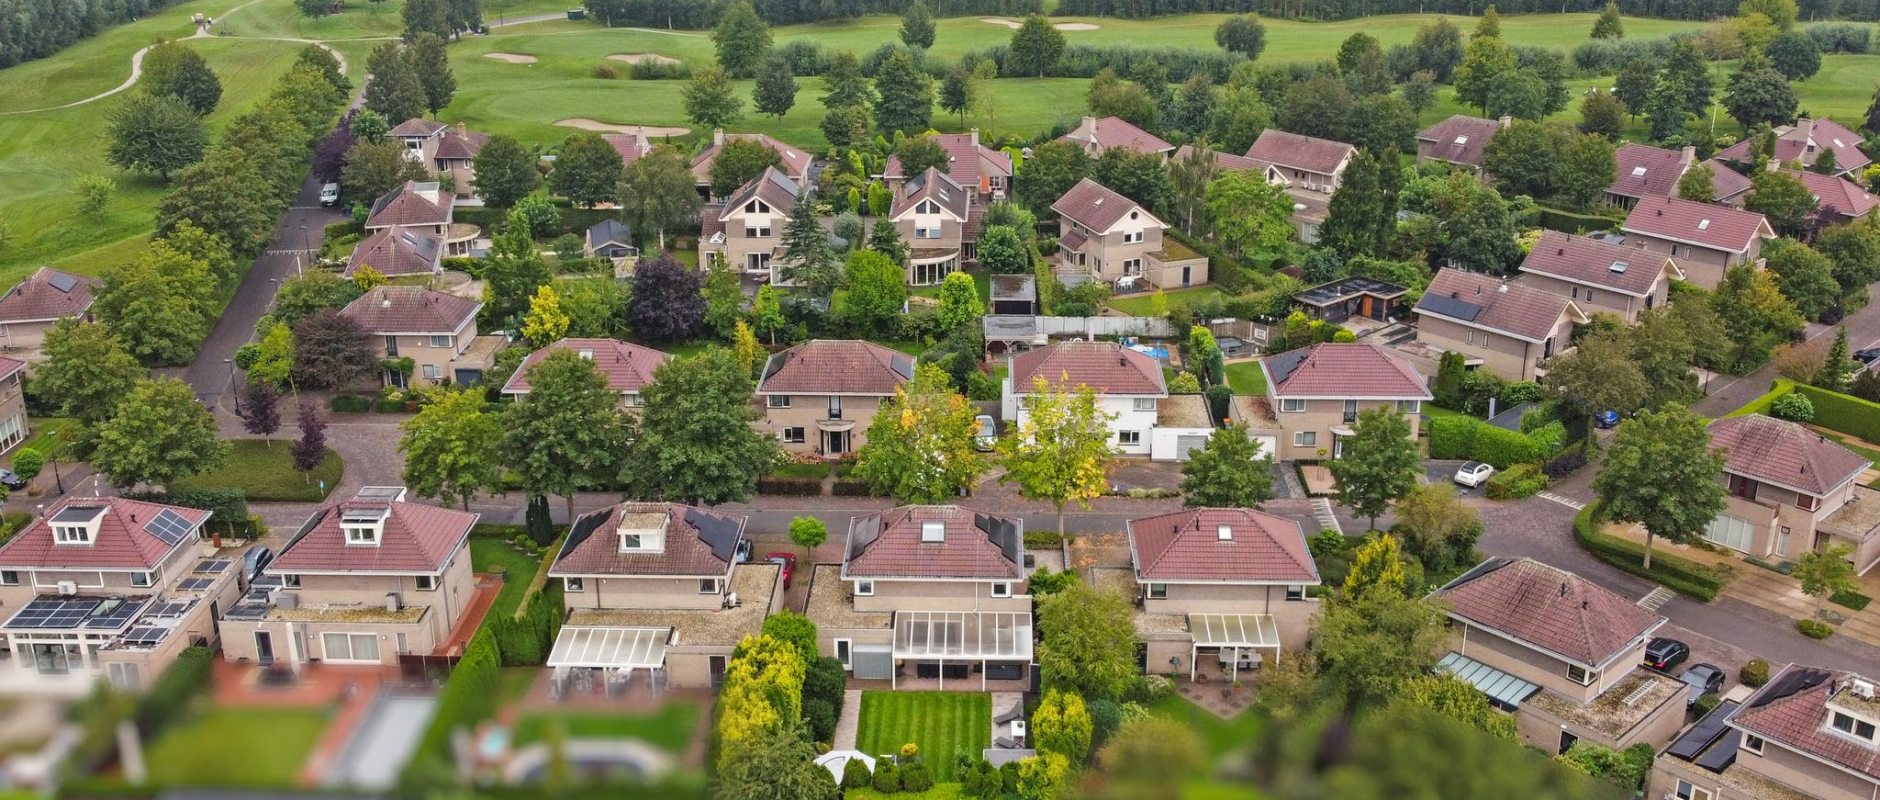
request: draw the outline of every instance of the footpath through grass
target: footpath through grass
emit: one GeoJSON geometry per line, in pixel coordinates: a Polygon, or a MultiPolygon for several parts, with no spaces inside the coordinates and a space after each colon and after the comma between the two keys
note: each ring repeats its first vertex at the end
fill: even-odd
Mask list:
{"type": "Polygon", "coordinates": [[[955,753],[965,752],[976,758],[990,745],[990,695],[981,693],[869,691],[863,693],[857,743],[858,749],[870,755],[898,753],[903,744],[915,743],[936,783],[955,782],[955,753]]]}
{"type": "Polygon", "coordinates": [[[329,721],[325,711],[274,707],[257,709],[237,708],[215,708],[185,721],[172,724],[150,745],[146,754],[151,779],[156,785],[293,787],[297,784],[300,769],[329,721]]]}
{"type": "Polygon", "coordinates": [[[293,468],[290,438],[277,438],[270,447],[268,441],[255,439],[229,440],[230,452],[223,466],[219,469],[172,482],[171,489],[237,488],[243,490],[249,502],[319,502],[336,487],[343,474],[342,458],[329,447],[326,451],[326,458],[320,467],[305,475],[293,468]]]}

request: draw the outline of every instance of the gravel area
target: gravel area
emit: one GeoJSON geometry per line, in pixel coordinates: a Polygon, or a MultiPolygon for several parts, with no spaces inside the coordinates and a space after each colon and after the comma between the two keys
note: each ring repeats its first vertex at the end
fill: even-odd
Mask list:
{"type": "Polygon", "coordinates": [[[781,566],[773,563],[748,563],[737,566],[728,589],[741,597],[739,608],[723,610],[581,609],[572,610],[566,625],[588,626],[669,627],[675,629],[672,644],[677,645],[736,645],[747,635],[757,635],[768,612],[768,605],[781,573],[781,566]]]}
{"type": "Polygon", "coordinates": [[[892,623],[892,615],[887,612],[857,612],[853,604],[853,584],[841,579],[839,564],[821,564],[814,568],[806,615],[820,627],[850,629],[888,628],[892,623]]]}

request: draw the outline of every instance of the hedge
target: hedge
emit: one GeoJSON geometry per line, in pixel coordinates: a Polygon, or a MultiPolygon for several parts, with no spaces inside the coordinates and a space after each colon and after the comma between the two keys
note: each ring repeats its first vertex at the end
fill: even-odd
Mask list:
{"type": "Polygon", "coordinates": [[[1556,422],[1524,434],[1504,429],[1472,417],[1458,416],[1439,416],[1429,420],[1430,456],[1434,459],[1462,459],[1486,462],[1502,470],[1516,465],[1537,462],[1552,456],[1567,436],[1564,425],[1556,422]]]}
{"type": "Polygon", "coordinates": [[[1849,395],[1835,392],[1808,385],[1796,385],[1793,390],[1812,401],[1814,408],[1814,424],[1869,441],[1880,442],[1880,404],[1849,395]]]}
{"type": "Polygon", "coordinates": [[[530,602],[518,617],[504,616],[488,620],[486,629],[495,641],[503,666],[540,666],[549,654],[561,624],[562,605],[559,601],[554,603],[530,602]]]}
{"type": "Polygon", "coordinates": [[[1793,391],[1795,387],[1794,382],[1786,379],[1775,379],[1770,390],[1749,403],[1724,415],[1724,419],[1758,413],[1767,415],[1770,407],[1776,399],[1793,391]]]}
{"type": "Polygon", "coordinates": [[[808,496],[819,496],[823,493],[821,479],[771,477],[759,478],[756,484],[756,493],[764,495],[808,496]]]}
{"type": "Polygon", "coordinates": [[[362,413],[371,411],[376,402],[370,398],[354,395],[339,394],[334,396],[330,403],[331,410],[337,413],[362,413]]]}
{"type": "Polygon", "coordinates": [[[193,646],[184,650],[173,664],[163,672],[138,702],[135,714],[138,727],[147,736],[152,735],[164,725],[182,717],[186,706],[197,696],[209,689],[214,655],[207,647],[193,646]]]}
{"type": "Polygon", "coordinates": [[[1653,581],[1673,590],[1704,602],[1711,602],[1721,592],[1724,582],[1695,562],[1654,549],[1651,568],[1647,569],[1642,566],[1644,547],[1641,543],[1608,535],[1598,531],[1596,521],[1600,504],[1595,502],[1579,512],[1574,521],[1574,532],[1581,546],[1596,558],[1627,573],[1653,581]]]}
{"type": "Polygon", "coordinates": [[[856,479],[837,479],[832,486],[832,495],[837,496],[850,496],[854,497],[871,496],[871,484],[867,481],[856,479]]]}
{"type": "Polygon", "coordinates": [[[494,715],[499,702],[501,657],[493,635],[487,627],[473,636],[439,696],[434,717],[412,762],[414,767],[427,758],[448,760],[450,756],[450,737],[457,728],[471,726],[494,715]]]}
{"type": "Polygon", "coordinates": [[[1574,233],[1584,233],[1590,230],[1612,230],[1624,223],[1624,216],[1615,217],[1597,214],[1584,214],[1543,206],[1538,206],[1538,220],[1540,227],[1574,233]]]}
{"type": "Polygon", "coordinates": [[[1489,499],[1500,500],[1510,500],[1527,498],[1547,488],[1550,481],[1538,465],[1531,463],[1522,463],[1493,475],[1487,483],[1486,495],[1489,499]]]}
{"type": "Polygon", "coordinates": [[[230,531],[245,529],[249,522],[250,513],[245,494],[242,490],[233,488],[199,488],[171,491],[158,491],[152,490],[127,492],[122,495],[127,499],[211,511],[210,523],[225,523],[230,531]]]}

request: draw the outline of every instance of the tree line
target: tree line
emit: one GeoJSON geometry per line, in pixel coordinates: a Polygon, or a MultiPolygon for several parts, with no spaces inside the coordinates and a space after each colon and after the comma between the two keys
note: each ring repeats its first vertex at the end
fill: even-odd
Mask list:
{"type": "Polygon", "coordinates": [[[6,20],[0,27],[0,68],[49,56],[76,42],[97,34],[107,27],[139,18],[171,4],[170,0],[0,0],[0,20],[6,20]]]}
{"type": "MultiPolygon", "coordinates": [[[[1064,16],[1104,16],[1140,18],[1197,13],[1251,13],[1280,18],[1315,20],[1342,20],[1374,15],[1407,13],[1476,16],[1489,4],[1478,0],[1252,0],[1061,0],[1053,13],[1064,16]]],[[[1738,0],[1645,0],[1626,4],[1625,13],[1632,16],[1684,20],[1710,20],[1734,15],[1738,0]]],[[[1806,0],[1798,4],[1801,18],[1809,20],[1835,18],[1869,21],[1880,18],[1880,0],[1854,0],[1850,2],[1830,2],[1826,0],[1806,0]]],[[[1606,5],[1605,0],[1518,0],[1493,3],[1502,14],[1597,13],[1606,5]]]]}
{"type": "MultiPolygon", "coordinates": [[[[731,2],[727,0],[584,0],[583,5],[589,15],[604,25],[699,30],[715,27],[731,2]]],[[[854,18],[867,14],[902,14],[913,4],[913,0],[834,0],[827,2],[804,0],[765,0],[753,4],[758,16],[771,25],[785,25],[854,18]]],[[[1019,16],[1043,12],[1042,0],[937,0],[927,4],[935,16],[944,17],[983,15],[1019,16]]]]}

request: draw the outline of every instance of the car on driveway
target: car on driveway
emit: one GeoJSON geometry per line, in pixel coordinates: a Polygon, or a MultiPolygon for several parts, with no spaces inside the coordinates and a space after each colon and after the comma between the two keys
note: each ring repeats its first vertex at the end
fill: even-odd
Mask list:
{"type": "Polygon", "coordinates": [[[1680,675],[1679,679],[1688,686],[1687,708],[1693,706],[1700,697],[1721,691],[1724,681],[1724,673],[1716,666],[1704,662],[1693,666],[1680,675]]]}
{"type": "Polygon", "coordinates": [[[1597,413],[1594,418],[1595,425],[1599,428],[1604,429],[1610,429],[1615,427],[1619,424],[1620,420],[1618,413],[1610,410],[1606,410],[1597,413]]]}
{"type": "Polygon", "coordinates": [[[1664,637],[1656,637],[1649,642],[1645,652],[1644,666],[1667,673],[1690,657],[1690,647],[1681,641],[1664,637]]]}
{"type": "Polygon", "coordinates": [[[981,414],[974,418],[976,429],[973,442],[976,450],[983,452],[991,452],[995,447],[997,436],[996,422],[992,416],[981,414]]]}
{"type": "Polygon", "coordinates": [[[1853,355],[1854,360],[1864,364],[1870,364],[1880,359],[1880,347],[1873,347],[1855,351],[1853,355]]]}
{"type": "Polygon", "coordinates": [[[8,490],[19,490],[25,488],[26,482],[16,473],[8,469],[0,468],[0,485],[4,485],[8,490]]]}
{"type": "Polygon", "coordinates": [[[1453,481],[1457,484],[1473,488],[1480,488],[1496,471],[1493,466],[1483,462],[1475,461],[1468,461],[1461,465],[1453,476],[1453,481]]]}
{"type": "Polygon", "coordinates": [[[243,553],[243,578],[252,583],[271,562],[274,556],[270,548],[257,545],[250,548],[243,553]]]}
{"type": "Polygon", "coordinates": [[[782,565],[782,583],[786,590],[791,588],[796,559],[795,554],[784,552],[772,552],[765,555],[766,561],[782,565]]]}
{"type": "Polygon", "coordinates": [[[341,188],[339,183],[335,182],[328,182],[323,184],[320,190],[319,198],[321,206],[331,207],[337,205],[339,201],[341,193],[341,188]]]}

